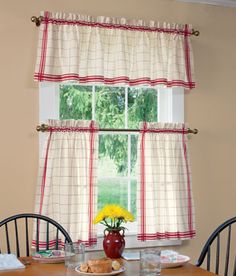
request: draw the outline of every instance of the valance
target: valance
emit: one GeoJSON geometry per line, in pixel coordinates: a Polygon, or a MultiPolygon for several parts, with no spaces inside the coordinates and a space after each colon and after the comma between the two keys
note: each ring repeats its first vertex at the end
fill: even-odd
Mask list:
{"type": "Polygon", "coordinates": [[[43,19],[40,26],[37,56],[34,78],[38,81],[46,81],[57,82],[76,81],[80,83],[92,83],[96,84],[100,83],[108,85],[126,85],[130,86],[139,85],[145,85],[152,86],[163,85],[169,87],[178,86],[190,89],[195,87],[193,67],[193,57],[190,37],[192,28],[189,24],[182,25],[166,23],[162,24],[151,21],[147,24],[143,20],[129,21],[123,18],[119,19],[106,17],[100,17],[94,18],[90,16],[79,15],[70,13],[42,12],[43,19]]]}

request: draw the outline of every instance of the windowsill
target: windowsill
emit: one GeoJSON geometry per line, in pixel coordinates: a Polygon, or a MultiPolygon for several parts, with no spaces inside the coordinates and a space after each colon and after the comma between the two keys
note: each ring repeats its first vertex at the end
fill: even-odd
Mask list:
{"type": "MultiPolygon", "coordinates": [[[[153,240],[144,242],[142,241],[137,240],[137,231],[138,227],[137,225],[137,221],[133,221],[135,222],[128,222],[123,225],[127,230],[125,232],[125,240],[126,244],[125,245],[125,249],[129,249],[142,248],[160,246],[162,247],[167,246],[172,246],[181,245],[183,241],[179,240],[153,240]]],[[[87,249],[87,251],[90,251],[103,250],[103,243],[104,231],[105,227],[103,225],[99,224],[97,225],[98,235],[97,243],[98,244],[93,247],[87,249]]]]}
{"type": "MultiPolygon", "coordinates": [[[[161,246],[161,247],[168,246],[172,246],[181,245],[182,243],[182,241],[178,240],[164,240],[148,241],[144,242],[138,241],[136,235],[131,233],[129,233],[125,235],[125,240],[126,242],[125,249],[132,249],[148,247],[161,246]]],[[[103,246],[102,244],[103,240],[103,236],[102,235],[98,235],[97,245],[96,245],[93,247],[87,248],[86,251],[94,251],[103,250],[103,246]]]]}

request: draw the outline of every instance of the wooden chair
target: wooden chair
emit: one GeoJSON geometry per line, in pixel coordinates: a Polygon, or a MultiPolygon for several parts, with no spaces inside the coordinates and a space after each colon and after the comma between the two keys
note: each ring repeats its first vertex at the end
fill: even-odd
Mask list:
{"type": "Polygon", "coordinates": [[[234,217],[229,219],[224,222],[218,227],[216,229],[211,235],[208,239],[203,248],[197,262],[196,266],[201,266],[206,258],[206,262],[207,270],[212,271],[211,266],[212,262],[215,266],[214,274],[228,276],[229,271],[232,271],[232,276],[236,276],[236,248],[235,244],[236,236],[236,224],[232,225],[236,222],[236,217],[234,217]],[[220,262],[221,260],[224,266],[220,266],[220,262]],[[216,255],[212,258],[212,252],[216,255]]]}
{"type": "Polygon", "coordinates": [[[36,251],[39,251],[39,231],[38,226],[40,221],[44,221],[46,224],[46,234],[45,238],[46,242],[46,249],[50,249],[49,242],[49,231],[55,229],[56,234],[55,249],[59,249],[59,234],[60,232],[65,239],[65,242],[72,242],[71,238],[67,232],[59,223],[52,219],[48,217],[42,215],[30,213],[22,213],[24,214],[19,214],[11,216],[5,219],[0,222],[0,253],[2,253],[3,248],[5,248],[4,252],[9,254],[16,251],[17,257],[24,256],[30,256],[30,246],[29,231],[29,227],[33,224],[29,224],[30,220],[36,220],[36,245],[35,247],[36,251]],[[22,255],[20,251],[23,247],[26,254],[22,255]],[[20,244],[20,239],[23,240],[20,244]]]}

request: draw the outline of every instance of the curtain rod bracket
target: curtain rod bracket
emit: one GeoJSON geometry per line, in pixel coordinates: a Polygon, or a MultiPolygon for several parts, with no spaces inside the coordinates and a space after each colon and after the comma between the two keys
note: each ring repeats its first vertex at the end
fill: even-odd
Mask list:
{"type": "Polygon", "coordinates": [[[43,21],[43,16],[35,17],[37,16],[32,16],[31,18],[31,22],[35,23],[37,27],[39,27],[41,23],[42,19],[43,21]]]}

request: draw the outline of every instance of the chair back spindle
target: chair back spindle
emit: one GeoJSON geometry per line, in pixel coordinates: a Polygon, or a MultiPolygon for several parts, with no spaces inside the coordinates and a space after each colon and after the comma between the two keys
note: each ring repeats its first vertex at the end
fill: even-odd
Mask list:
{"type": "Polygon", "coordinates": [[[225,271],[224,275],[227,276],[228,274],[229,261],[230,251],[231,234],[231,225],[229,225],[228,230],[227,246],[226,253],[225,269],[225,271]]]}
{"type": "Polygon", "coordinates": [[[220,232],[217,236],[217,245],[216,256],[216,260],[215,273],[218,274],[219,272],[219,265],[220,251],[220,232]]]}
{"type": "Polygon", "coordinates": [[[47,226],[46,230],[47,228],[46,233],[46,249],[49,249],[49,222],[47,222],[47,226]]]}
{"type": "Polygon", "coordinates": [[[15,233],[16,245],[17,257],[20,257],[20,252],[19,243],[18,228],[17,221],[15,218],[14,222],[15,228],[15,233]]]}
{"type": "Polygon", "coordinates": [[[27,256],[31,255],[29,253],[29,234],[28,223],[28,219],[26,216],[25,220],[25,224],[26,234],[26,256],[27,256]]]}
{"type": "Polygon", "coordinates": [[[39,220],[37,217],[36,222],[36,251],[39,251],[39,220]]]}
{"type": "Polygon", "coordinates": [[[10,244],[9,236],[8,229],[8,225],[6,222],[5,227],[6,239],[7,247],[7,251],[9,255],[11,253],[10,244]]]}
{"type": "Polygon", "coordinates": [[[211,261],[211,248],[209,245],[207,253],[207,270],[210,271],[211,261]]]}
{"type": "Polygon", "coordinates": [[[56,239],[56,249],[58,249],[58,244],[59,236],[59,232],[57,228],[56,239]]]}

